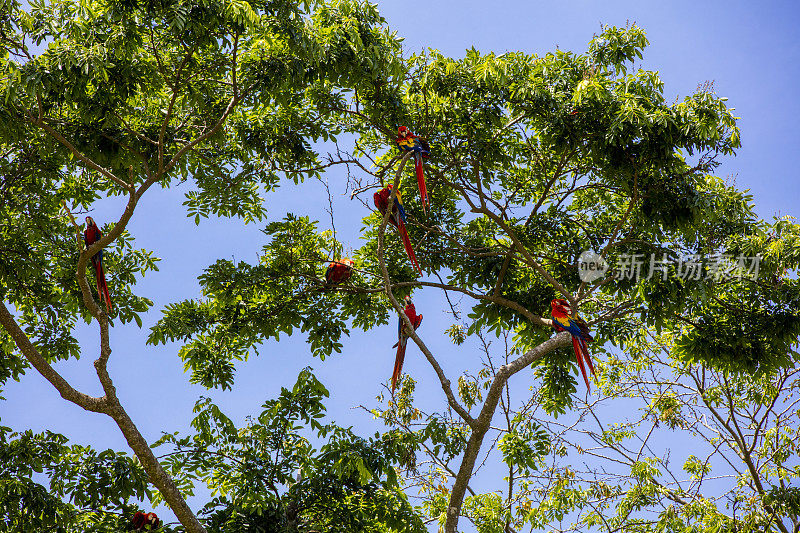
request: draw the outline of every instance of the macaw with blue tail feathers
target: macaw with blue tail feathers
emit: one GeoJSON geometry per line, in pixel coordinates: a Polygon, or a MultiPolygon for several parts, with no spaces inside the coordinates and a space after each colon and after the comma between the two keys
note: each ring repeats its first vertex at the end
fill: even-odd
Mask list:
{"type": "Polygon", "coordinates": [[[560,299],[555,299],[551,301],[552,317],[552,323],[554,328],[557,332],[564,331],[568,331],[572,336],[572,343],[579,367],[588,389],[589,387],[589,382],[586,370],[584,366],[585,361],[594,377],[595,371],[588,350],[586,343],[594,340],[585,321],[577,317],[573,318],[572,316],[570,305],[566,300],[560,299]]]}
{"type": "MultiPolygon", "coordinates": [[[[98,296],[105,304],[107,311],[111,314],[112,308],[103,266],[103,250],[101,249],[96,254],[91,257],[91,261],[95,269],[95,274],[98,292],[98,296]]],[[[86,228],[84,232],[84,242],[87,248],[101,239],[102,234],[92,217],[86,216],[86,228]]]]}
{"type": "MultiPolygon", "coordinates": [[[[401,237],[406,252],[412,264],[421,275],[422,272],[413,249],[406,227],[406,221],[407,217],[399,191],[395,194],[390,216],[389,221],[398,231],[401,237]]],[[[374,204],[379,211],[384,215],[389,207],[389,201],[393,186],[390,184],[374,194],[374,204]]]]}
{"type": "Polygon", "coordinates": [[[420,195],[420,199],[424,212],[429,203],[423,168],[423,158],[429,157],[430,153],[430,148],[427,142],[414,134],[406,126],[400,126],[398,130],[398,136],[395,141],[402,152],[413,152],[413,156],[415,164],[415,169],[420,195]]]}
{"type": "MultiPolygon", "coordinates": [[[[398,319],[398,342],[392,347],[397,347],[396,358],[391,382],[393,394],[396,384],[402,371],[409,334],[406,325],[403,320],[402,315],[398,319]]],[[[415,331],[421,324],[423,316],[417,314],[413,303],[410,296],[405,296],[405,302],[406,304],[403,312],[408,318],[412,325],[415,331]]]]}

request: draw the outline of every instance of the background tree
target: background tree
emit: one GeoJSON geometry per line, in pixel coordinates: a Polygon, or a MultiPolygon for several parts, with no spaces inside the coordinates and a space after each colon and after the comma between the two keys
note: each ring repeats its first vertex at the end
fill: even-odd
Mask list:
{"type": "Polygon", "coordinates": [[[257,192],[275,186],[277,167],[292,170],[318,160],[308,141],[329,136],[314,115],[312,103],[340,84],[351,88],[400,73],[396,59],[397,41],[383,28],[375,7],[357,2],[161,2],[33,2],[27,13],[17,1],[3,1],[0,16],[2,107],[0,111],[0,151],[3,155],[2,238],[0,323],[3,327],[4,375],[16,378],[30,364],[65,398],[87,410],[106,414],[116,422],[152,482],[189,532],[204,530],[119,401],[107,366],[112,350],[108,335],[112,319],[138,322],[152,302],[131,292],[137,277],[156,267],[150,253],[135,249],[125,229],[141,198],[155,183],[164,188],[192,179],[196,188],[187,201],[190,214],[237,216],[247,221],[261,218],[264,210],[257,192]],[[51,364],[82,353],[72,334],[77,319],[97,320],[100,350],[95,366],[104,396],[92,397],[74,389],[51,364]],[[118,221],[104,228],[104,238],[83,251],[71,212],[82,212],[99,198],[121,195],[128,199],[118,221]],[[115,315],[109,317],[98,305],[84,272],[90,257],[105,247],[115,315]],[[34,56],[30,45],[47,45],[42,53],[34,56]]]}
{"type": "MultiPolygon", "coordinates": [[[[432,512],[441,515],[445,532],[455,531],[468,485],[509,377],[537,363],[543,384],[540,401],[552,415],[571,407],[577,384],[569,371],[568,333],[550,337],[549,300],[561,296],[590,318],[601,346],[628,347],[642,326],[675,334],[674,358],[731,373],[770,373],[794,364],[798,329],[797,282],[783,275],[783,268],[792,268],[793,255],[765,266],[773,282],[743,279],[720,283],[730,273],[741,279],[742,268],[730,259],[754,256],[770,243],[769,226],[756,220],[749,197],[710,174],[740,143],[734,116],[709,85],[679,102],[667,104],[656,72],[630,69],[647,43],[641,28],[606,28],[581,56],[561,51],[541,57],[515,53],[481,55],[473,49],[460,61],[432,52],[411,58],[404,84],[360,93],[357,101],[331,101],[329,117],[341,128],[360,136],[356,147],[374,164],[373,181],[355,181],[354,196],[388,180],[399,186],[406,162],[387,149],[396,124],[411,124],[431,142],[431,213],[421,213],[412,186],[404,189],[411,231],[424,271],[438,280],[416,279],[396,240],[384,238],[386,222],[375,214],[365,219],[365,244],[354,253],[362,275],[336,293],[319,291],[319,263],[339,246],[330,234],[318,233],[310,219],[293,217],[267,227],[271,237],[258,266],[219,260],[201,278],[208,300],[185,302],[170,309],[151,335],[152,342],[188,341],[181,354],[199,383],[230,387],[233,374],[217,371],[222,361],[245,357],[249,350],[268,339],[300,327],[313,351],[322,357],[341,348],[338,340],[350,325],[367,329],[388,321],[387,303],[400,313],[400,297],[415,288],[432,288],[471,297],[466,324],[455,324],[451,333],[461,344],[468,335],[512,332],[510,357],[479,379],[484,395],[469,392],[469,380],[456,391],[451,378],[419,335],[411,335],[438,375],[450,414],[443,424],[456,429],[446,453],[459,460],[448,472],[452,485],[432,512]],[[612,265],[627,257],[677,264],[685,257],[703,257],[696,278],[670,267],[653,276],[625,276],[582,283],[575,268],[579,253],[593,248],[612,265]]],[[[515,438],[529,440],[536,427],[523,424],[515,438]]],[[[458,354],[466,370],[472,367],[467,356],[458,354]]],[[[434,417],[429,434],[444,422],[434,417]]],[[[441,451],[447,440],[432,444],[441,451]]]]}
{"type": "MultiPolygon", "coordinates": [[[[198,511],[207,531],[241,531],[274,532],[297,531],[426,531],[400,487],[394,467],[408,461],[408,439],[395,431],[368,439],[360,438],[350,430],[317,421],[325,415],[324,399],[330,394],[309,371],[303,371],[291,390],[283,389],[279,397],[263,404],[263,411],[240,429],[206,397],[197,402],[193,424],[196,434],[184,437],[168,432],[153,447],[167,450],[157,458],[184,495],[192,495],[197,484],[211,489],[213,497],[198,511]]],[[[10,433],[8,428],[0,428],[0,458],[4,459],[0,471],[0,531],[118,532],[127,530],[137,507],[136,501],[148,500],[155,505],[167,499],[163,494],[150,492],[147,475],[139,462],[123,453],[107,450],[99,453],[86,446],[67,446],[65,437],[56,434],[10,433]]],[[[183,530],[165,525],[160,531],[183,530]]]]}
{"type": "MultiPolygon", "coordinates": [[[[770,226],[756,220],[748,197],[710,174],[740,144],[734,116],[709,86],[676,104],[667,104],[657,74],[631,68],[647,41],[639,27],[606,28],[584,54],[481,54],[474,50],[458,61],[433,51],[398,62],[398,46],[372,7],[345,1],[319,6],[307,17],[297,4],[59,4],[25,15],[12,8],[2,34],[16,60],[6,61],[6,147],[23,201],[8,204],[7,220],[23,220],[21,213],[35,213],[33,225],[4,225],[4,245],[13,250],[4,266],[2,324],[17,346],[4,342],[11,377],[23,370],[17,349],[69,399],[115,417],[153,482],[190,531],[202,528],[177,493],[193,478],[218,488],[220,476],[230,477],[225,497],[207,506],[213,527],[236,528],[254,520],[252,512],[280,509],[293,527],[320,527],[332,507],[305,500],[306,516],[289,513],[292,491],[268,493],[269,483],[236,467],[238,457],[258,459],[260,451],[248,448],[248,435],[270,435],[270,419],[236,432],[212,404],[203,404],[195,438],[165,438],[179,458],[167,464],[180,485],[172,483],[116,401],[106,367],[109,355],[108,319],[95,303],[83,271],[95,248],[76,254],[74,230],[59,209],[62,198],[79,211],[100,195],[127,194],[129,207],[96,249],[114,241],[120,248],[111,254],[112,289],[121,322],[134,320],[149,304],[129,291],[136,274],[155,266],[147,251],[134,252],[124,229],[142,193],[152,185],[195,181],[186,206],[197,221],[212,214],[259,221],[264,214],[258,193],[273,188],[282,174],[298,180],[338,163],[354,166],[353,193],[367,198],[377,184],[399,180],[408,170],[390,147],[397,124],[407,124],[430,140],[435,156],[430,163],[432,210],[424,216],[410,186],[403,189],[426,278],[417,281],[395,238],[385,236],[386,222],[374,214],[365,218],[364,245],[354,253],[360,270],[352,282],[334,291],[322,289],[322,262],[341,253],[342,243],[301,213],[267,225],[268,241],[258,264],[219,260],[200,279],[206,298],[172,304],[150,335],[150,342],[184,341],[180,354],[196,382],[211,387],[232,387],[236,360],[247,358],[262,342],[301,329],[313,353],[322,357],[340,349],[350,328],[370,330],[393,319],[403,295],[420,286],[471,299],[457,308],[451,334],[465,375],[456,381],[418,335],[411,335],[438,376],[448,406],[427,418],[420,434],[402,427],[390,439],[358,444],[360,454],[343,466],[322,453],[314,482],[332,483],[346,501],[403,506],[388,469],[415,449],[428,449],[443,472],[425,512],[452,532],[463,514],[485,531],[508,529],[540,517],[515,511],[528,505],[513,499],[513,478],[524,478],[546,452],[544,421],[510,402],[511,377],[536,363],[541,387],[532,398],[554,416],[577,406],[568,335],[550,336],[549,300],[562,296],[591,321],[600,346],[628,348],[639,341],[642,326],[671,334],[671,359],[736,375],[755,372],[763,379],[792,366],[797,328],[796,285],[778,260],[763,266],[771,282],[722,282],[714,276],[685,280],[672,269],[666,276],[581,283],[574,267],[578,253],[592,247],[612,263],[623,256],[740,255],[779,246],[770,226]],[[70,328],[84,308],[97,318],[104,347],[96,367],[106,395],[98,400],[76,394],[47,364],[49,359],[79,353],[70,328]],[[478,491],[465,501],[479,456],[495,436],[510,470],[506,500],[478,491]],[[308,142],[333,136],[341,142],[355,137],[353,157],[340,150],[325,162],[308,142]],[[493,334],[508,342],[498,363],[471,377],[493,334]],[[55,40],[40,57],[26,56],[23,36],[55,40]],[[490,424],[498,407],[507,415],[505,432],[496,432],[490,424]],[[74,289],[73,271],[77,263],[80,294],[74,289]],[[208,436],[224,436],[223,450],[208,436]],[[404,442],[404,456],[391,447],[404,442]]],[[[393,425],[420,419],[412,401],[413,381],[407,378],[385,415],[393,425]]],[[[791,490],[759,495],[776,515],[791,510],[791,490]]],[[[633,476],[650,490],[656,475],[637,464],[633,476]]],[[[296,463],[274,460],[279,483],[291,483],[284,473],[296,463]]],[[[568,513],[584,509],[562,503],[575,493],[549,492],[568,513]]],[[[332,447],[354,440],[347,432],[335,431],[332,447]]],[[[601,368],[602,379],[615,384],[610,363],[601,368]]],[[[635,502],[643,508],[657,502],[645,494],[635,502]]],[[[355,521],[358,528],[387,526],[355,521]]],[[[620,502],[622,524],[630,514],[620,502]]]]}
{"type": "MultiPolygon", "coordinates": [[[[623,353],[611,352],[601,374],[599,390],[585,397],[575,395],[570,413],[554,413],[552,400],[539,382],[529,392],[526,387],[506,387],[499,401],[498,416],[487,434],[487,445],[475,462],[480,465],[467,488],[463,513],[478,531],[622,531],[645,532],[668,531],[797,531],[800,523],[797,504],[798,450],[795,437],[798,424],[798,377],[796,367],[752,376],[715,371],[703,365],[675,361],[673,335],[654,335],[643,328],[623,353]]],[[[467,428],[446,413],[430,413],[415,407],[413,383],[407,383],[406,397],[370,412],[419,443],[416,469],[406,472],[407,487],[423,495],[423,506],[428,517],[443,517],[449,495],[448,484],[455,475],[467,428]]],[[[485,347],[481,367],[459,378],[459,396],[469,406],[481,400],[498,367],[515,356],[508,332],[496,340],[492,334],[477,333],[485,347]]]]}

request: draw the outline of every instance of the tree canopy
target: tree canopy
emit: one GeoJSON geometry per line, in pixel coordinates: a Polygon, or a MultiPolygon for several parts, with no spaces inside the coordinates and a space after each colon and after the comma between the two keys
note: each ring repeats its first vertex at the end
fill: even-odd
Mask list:
{"type": "Polygon", "coordinates": [[[113,418],[135,455],[68,444],[60,434],[0,430],[2,527],[68,531],[118,531],[144,501],[169,505],[185,531],[423,531],[430,526],[452,533],[467,520],[480,532],[506,532],[557,526],[563,531],[797,531],[800,525],[796,434],[798,389],[796,341],[800,332],[800,228],[791,218],[760,220],[749,194],[713,174],[741,145],[734,109],[708,85],[677,102],[667,103],[659,73],[637,67],[649,41],[639,26],[606,27],[580,52],[486,54],[471,48],[460,60],[431,49],[409,57],[372,4],[359,1],[32,1],[29,10],[5,0],[1,9],[0,204],[0,313],[3,381],[36,369],[70,402],[113,418]],[[320,360],[342,351],[351,330],[371,331],[398,316],[438,378],[442,402],[431,410],[414,399],[416,381],[405,375],[399,390],[369,409],[387,428],[369,439],[323,420],[328,391],[308,370],[240,428],[207,398],[197,402],[192,436],[167,432],[151,447],[117,397],[107,366],[112,353],[109,328],[140,326],[154,303],[136,292],[135,282],[158,268],[153,252],[138,248],[126,224],[150,195],[189,183],[184,206],[198,225],[208,216],[265,224],[263,249],[255,263],[219,258],[198,277],[203,298],[170,303],[147,334],[148,344],[177,343],[191,381],[208,388],[235,388],[235,367],[266,342],[299,333],[320,360]],[[346,168],[352,204],[364,212],[353,277],[336,287],[324,282],[327,262],[345,255],[341,237],[318,221],[326,214],[309,211],[267,220],[271,191],[321,177],[346,168]],[[448,373],[422,331],[414,332],[400,302],[419,291],[441,291],[450,303],[452,353],[465,362],[456,376],[448,373]],[[593,329],[597,392],[583,400],[569,332],[555,332],[549,309],[560,298],[593,329]],[[96,324],[101,347],[95,365],[104,396],[80,393],[57,372],[56,363],[86,353],[73,334],[79,321],[96,324]],[[417,275],[383,213],[370,209],[372,192],[390,183],[403,194],[409,233],[424,273],[417,275]],[[399,125],[407,125],[431,145],[425,164],[432,207],[423,210],[408,160],[393,143],[399,125]],[[127,199],[123,210],[98,242],[84,248],[75,215],[114,195],[127,199]],[[86,267],[102,248],[115,309],[106,313],[87,278],[86,267]],[[689,434],[699,445],[676,469],[653,435],[689,434]],[[577,260],[588,250],[611,267],[594,280],[581,277],[577,260]],[[211,489],[212,499],[201,509],[191,509],[185,499],[198,485],[211,489]],[[503,465],[505,477],[474,483],[487,460],[503,465]],[[599,415],[623,404],[640,414],[609,422],[599,415]],[[520,388],[523,372],[534,386],[520,388]]]}

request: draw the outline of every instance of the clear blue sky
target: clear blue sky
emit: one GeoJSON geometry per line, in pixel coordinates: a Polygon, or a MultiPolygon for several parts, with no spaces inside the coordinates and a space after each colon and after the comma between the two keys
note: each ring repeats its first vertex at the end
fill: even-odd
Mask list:
{"type": "MultiPolygon", "coordinates": [[[[714,80],[717,93],[728,98],[740,119],[743,147],[719,169],[719,176],[735,175],[738,187],[751,189],[761,217],[798,213],[800,156],[795,120],[799,113],[797,84],[800,80],[800,10],[795,2],[583,1],[444,1],[413,3],[384,0],[378,3],[390,26],[403,37],[406,54],[432,47],[459,58],[472,45],[482,51],[520,50],[542,54],[557,47],[581,53],[601,24],[624,25],[629,19],[644,28],[651,42],[641,66],[659,71],[665,83],[667,100],[688,94],[706,80],[714,80]]],[[[234,391],[212,392],[190,384],[177,355],[178,345],[154,349],[144,345],[147,331],[119,325],[113,329],[110,370],[124,405],[150,442],[162,432],[186,429],[192,406],[199,395],[210,395],[238,422],[259,411],[259,406],[283,387],[293,384],[299,369],[310,364],[333,395],[328,404],[331,417],[344,426],[353,425],[364,434],[372,433],[374,421],[353,406],[374,404],[381,385],[391,375],[395,329],[392,325],[366,335],[354,333],[341,354],[322,362],[311,357],[300,336],[264,346],[260,356],[240,365],[234,391]]],[[[204,221],[199,228],[183,216],[181,191],[152,190],[145,196],[129,228],[140,247],[151,249],[162,259],[161,270],[139,283],[139,292],[156,300],[156,310],[145,320],[145,329],[157,320],[157,312],[164,304],[199,295],[196,276],[219,256],[252,261],[264,240],[258,226],[241,227],[237,221],[204,221]]],[[[110,418],[86,413],[65,401],[33,370],[19,382],[7,385],[0,408],[1,423],[16,429],[53,430],[67,435],[75,442],[127,451],[126,444],[110,418]]],[[[478,354],[455,349],[443,333],[449,322],[440,293],[419,293],[416,307],[426,315],[420,332],[454,378],[477,362],[478,354]]],[[[271,220],[290,211],[328,222],[318,185],[296,187],[289,185],[266,200],[271,220]]],[[[100,390],[92,365],[99,348],[93,325],[82,328],[80,339],[85,353],[79,361],[58,363],[57,369],[83,391],[98,395],[100,390]]],[[[328,176],[336,201],[337,229],[346,246],[357,247],[359,222],[366,209],[344,197],[344,175],[336,170],[328,176]]],[[[445,401],[432,372],[415,347],[410,347],[404,370],[420,379],[419,396],[432,408],[443,409],[445,401]]],[[[118,218],[121,205],[114,199],[97,203],[93,216],[100,222],[118,218]]],[[[531,378],[528,371],[514,377],[520,382],[531,378]]]]}

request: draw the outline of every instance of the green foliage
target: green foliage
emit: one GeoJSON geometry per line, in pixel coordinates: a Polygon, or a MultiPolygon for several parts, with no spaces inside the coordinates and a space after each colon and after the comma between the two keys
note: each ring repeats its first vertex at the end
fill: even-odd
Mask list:
{"type": "Polygon", "coordinates": [[[365,329],[388,322],[388,314],[380,299],[372,299],[363,289],[368,286],[360,275],[353,276],[344,290],[333,290],[324,283],[324,271],[337,246],[329,233],[318,233],[315,225],[308,218],[289,215],[284,221],[270,223],[264,231],[272,239],[263,249],[259,266],[222,260],[208,268],[199,279],[207,301],[189,301],[168,306],[162,320],[152,329],[148,342],[152,344],[191,340],[179,353],[193,373],[192,381],[211,387],[230,388],[233,382],[233,361],[244,359],[263,342],[272,339],[278,340],[282,334],[291,335],[296,329],[304,334],[312,352],[323,359],[332,353],[341,351],[341,336],[349,334],[349,324],[365,329]]]}
{"type": "MultiPolygon", "coordinates": [[[[465,332],[450,331],[457,344],[482,331],[516,331],[516,348],[521,352],[542,342],[551,332],[529,318],[548,315],[550,302],[563,288],[577,295],[582,286],[573,265],[581,251],[608,247],[607,258],[612,264],[624,255],[673,258],[753,252],[741,239],[768,229],[755,219],[750,197],[710,175],[722,157],[740,146],[734,111],[707,86],[671,105],[663,98],[663,84],[655,72],[627,68],[648,43],[643,31],[634,25],[626,28],[608,27],[590,43],[586,55],[559,51],[539,57],[519,53],[483,54],[473,49],[457,60],[432,51],[407,59],[408,82],[400,79],[394,61],[383,63],[381,83],[358,85],[358,111],[349,108],[344,92],[319,102],[321,130],[358,134],[358,153],[373,154],[381,180],[396,160],[385,136],[400,123],[410,124],[431,143],[433,155],[428,165],[434,204],[428,215],[421,212],[414,187],[404,189],[411,240],[419,245],[422,268],[445,277],[447,285],[476,294],[491,294],[497,299],[471,302],[465,332]]],[[[200,278],[207,300],[172,305],[151,333],[150,342],[185,341],[181,354],[195,381],[208,386],[231,386],[234,360],[243,359],[263,342],[300,329],[317,357],[339,351],[351,325],[367,330],[388,320],[383,297],[374,277],[357,276],[345,290],[319,291],[323,263],[334,256],[341,246],[307,218],[293,216],[266,226],[270,240],[257,266],[219,261],[200,278]]],[[[706,261],[701,279],[684,279],[672,268],[667,275],[615,280],[593,289],[593,298],[581,307],[589,320],[619,306],[639,312],[649,327],[683,332],[676,356],[739,372],[791,365],[789,344],[800,332],[800,308],[790,281],[773,290],[745,280],[723,284],[706,261]],[[750,296],[747,310],[735,299],[744,289],[750,296]]],[[[565,353],[553,356],[536,372],[543,380],[542,401],[552,413],[564,414],[576,389],[565,353]]],[[[331,13],[338,9],[340,34],[321,32],[323,46],[366,46],[379,35],[354,24],[349,4],[341,3],[314,12],[321,26],[332,23],[331,13]]],[[[364,216],[363,245],[353,253],[360,271],[377,275],[377,231],[381,218],[375,213],[364,216]]],[[[415,277],[397,238],[386,238],[386,266],[393,283],[410,283],[415,277]]],[[[597,323],[599,346],[608,340],[622,346],[631,335],[627,321],[597,323]]],[[[343,49],[342,61],[357,62],[355,69],[370,68],[343,49]]],[[[369,24],[381,23],[367,8],[369,24]]],[[[290,113],[274,109],[269,117],[290,113]]],[[[326,57],[340,57],[326,47],[326,57]]]]}
{"type": "MultiPolygon", "coordinates": [[[[84,175],[72,176],[58,168],[57,157],[40,158],[35,144],[27,144],[18,148],[6,146],[6,157],[0,163],[3,176],[0,206],[0,219],[10,222],[0,225],[0,247],[5,251],[0,258],[0,297],[14,305],[19,314],[23,328],[40,351],[51,360],[64,359],[79,356],[79,349],[71,331],[79,318],[89,321],[91,316],[81,304],[79,288],[75,282],[75,266],[82,241],[63,207],[63,202],[85,206],[98,197],[95,182],[84,175]]],[[[141,315],[153,305],[151,301],[132,292],[136,277],[157,269],[156,260],[149,251],[135,249],[130,235],[124,234],[104,254],[108,283],[118,319],[123,323],[134,321],[141,326],[141,315]]]]}
{"type": "MultiPolygon", "coordinates": [[[[578,381],[570,372],[569,366],[575,356],[573,351],[569,349],[562,349],[556,351],[548,357],[539,361],[535,371],[535,376],[542,380],[541,402],[544,409],[550,415],[557,416],[565,413],[567,408],[573,405],[572,396],[577,390],[578,381]]],[[[576,366],[574,370],[577,376],[579,370],[576,366]]]]}
{"type": "Polygon", "coordinates": [[[127,502],[151,497],[147,475],[135,461],[125,454],[108,450],[97,452],[86,446],[68,445],[64,436],[48,432],[37,434],[31,432],[13,433],[7,428],[0,428],[0,531],[13,531],[108,532],[122,529],[136,510],[127,502]],[[49,480],[48,487],[41,484],[42,476],[49,480]]]}
{"type": "Polygon", "coordinates": [[[664,423],[672,429],[682,426],[683,422],[681,416],[682,405],[673,393],[667,393],[655,399],[652,404],[652,408],[656,413],[657,420],[664,423]]]}
{"type": "Polygon", "coordinates": [[[441,457],[446,460],[450,460],[460,455],[464,450],[468,436],[465,427],[453,424],[452,421],[439,416],[430,416],[421,430],[417,432],[415,436],[418,442],[423,443],[429,442],[432,450],[437,457],[441,457]]]}
{"type": "MultiPolygon", "coordinates": [[[[365,439],[348,430],[326,422],[324,401],[329,395],[327,389],[305,368],[292,389],[282,389],[278,398],[263,403],[262,412],[239,429],[206,397],[197,402],[192,425],[195,435],[164,434],[154,447],[170,449],[161,462],[183,490],[190,494],[197,483],[207,485],[213,496],[200,512],[209,532],[250,531],[286,533],[307,527],[339,532],[426,531],[399,485],[395,469],[409,453],[401,435],[390,433],[365,439]]],[[[8,428],[0,428],[0,505],[4,514],[0,524],[1,531],[45,531],[109,533],[124,530],[137,509],[136,500],[149,500],[152,507],[164,501],[160,495],[150,491],[147,475],[133,458],[108,450],[99,453],[86,446],[68,445],[66,437],[48,432],[12,434],[8,428]],[[47,486],[41,484],[42,477],[48,480],[47,486]]]]}
{"type": "Polygon", "coordinates": [[[470,497],[465,500],[464,509],[466,513],[471,519],[479,533],[501,533],[506,530],[506,525],[509,519],[509,513],[503,503],[502,499],[499,495],[492,493],[487,494],[482,494],[470,497]]]}
{"type": "Polygon", "coordinates": [[[764,504],[781,513],[796,515],[800,514],[800,489],[793,487],[782,487],[772,486],[764,498],[764,504]]]}
{"type": "Polygon", "coordinates": [[[749,234],[733,236],[729,241],[729,261],[743,254],[760,257],[757,280],[732,281],[720,287],[711,287],[704,295],[704,306],[698,310],[691,328],[676,343],[676,354],[686,361],[701,362],[729,371],[740,372],[770,372],[780,367],[788,367],[796,364],[799,358],[794,346],[800,333],[800,318],[797,311],[800,300],[800,285],[797,279],[786,273],[798,267],[798,227],[789,220],[776,220],[773,224],[759,223],[752,228],[749,234]]]}
{"type": "MultiPolygon", "coordinates": [[[[745,509],[729,518],[711,497],[670,485],[666,461],[652,453],[627,449],[645,422],[706,436],[696,410],[729,409],[734,420],[749,402],[770,413],[799,358],[795,347],[800,331],[800,227],[791,219],[757,221],[750,196],[712,175],[741,144],[734,110],[708,85],[670,105],[658,72],[634,68],[649,43],[641,27],[604,27],[583,52],[484,54],[474,48],[454,59],[432,49],[407,58],[374,5],[358,0],[303,1],[37,0],[25,12],[17,1],[2,2],[0,70],[0,295],[46,361],[77,358],[82,354],[73,333],[79,319],[91,321],[74,271],[83,245],[70,213],[82,214],[107,197],[125,196],[129,215],[155,183],[166,188],[187,184],[186,212],[197,224],[213,215],[261,224],[269,214],[267,197],[278,186],[318,177],[331,165],[354,164],[373,178],[353,193],[366,196],[393,176],[398,159],[390,138],[402,123],[428,139],[433,153],[426,164],[433,205],[423,212],[414,186],[403,188],[410,236],[431,287],[465,296],[447,333],[460,351],[481,344],[487,356],[483,369],[452,380],[465,410],[480,408],[500,367],[491,363],[493,337],[504,340],[503,366],[551,337],[550,300],[566,296],[592,326],[602,394],[629,400],[644,394],[642,420],[603,426],[570,443],[562,434],[586,421],[552,423],[581,405],[573,351],[561,348],[533,362],[534,393],[513,406],[509,386],[502,391],[506,428],[492,429],[507,475],[508,492],[472,492],[461,509],[481,532],[540,527],[574,519],[573,530],[710,531],[742,527],[773,529],[772,515],[797,516],[797,495],[784,486],[796,478],[797,430],[754,422],[752,448],[727,439],[723,423],[706,442],[734,450],[732,458],[755,454],[771,491],[751,489],[753,468],[737,472],[737,486],[723,495],[745,509]],[[580,253],[594,248],[612,265],[627,257],[671,259],[700,256],[699,277],[683,277],[673,266],[657,275],[582,282],[574,265],[580,253]],[[612,450],[617,471],[594,476],[558,463],[572,454],[596,453],[612,450]],[[657,340],[674,375],[653,383],[641,375],[655,360],[648,335],[657,340]],[[736,257],[762,257],[758,278],[744,278],[736,257]],[[320,157],[318,149],[335,142],[337,156],[320,157]],[[355,139],[351,156],[338,147],[355,139]],[[33,56],[25,42],[44,47],[33,56]],[[670,389],[678,381],[692,393],[670,389]],[[620,384],[635,373],[635,385],[620,384]]],[[[184,494],[203,483],[214,495],[200,513],[210,531],[424,531],[424,524],[408,501],[396,468],[419,482],[423,513],[441,519],[448,510],[449,483],[474,429],[451,412],[426,414],[414,402],[415,381],[407,375],[385,409],[372,411],[392,429],[367,440],[324,420],[327,390],[306,370],[291,390],[284,389],[241,429],[207,398],[197,402],[192,435],[165,434],[158,444],[170,450],[161,460],[184,494]],[[416,455],[432,457],[426,470],[419,471],[416,455]]],[[[265,344],[299,333],[320,360],[342,351],[352,328],[368,331],[394,318],[385,293],[384,267],[397,299],[422,287],[391,227],[383,236],[385,264],[378,263],[381,217],[365,210],[354,275],[342,285],[326,285],[323,269],[344,250],[331,231],[321,229],[314,212],[265,223],[265,244],[255,264],[218,259],[199,276],[203,298],[169,304],[147,338],[150,345],[176,343],[191,380],[206,387],[233,388],[236,366],[265,344]]],[[[131,499],[158,501],[135,462],[120,454],[67,445],[62,436],[0,433],[0,501],[5,529],[118,530],[132,513],[131,499]],[[39,484],[34,473],[50,478],[49,489],[39,484]]],[[[124,231],[104,249],[116,324],[141,323],[153,302],[132,292],[139,277],[156,269],[156,259],[124,231]]],[[[0,381],[19,378],[27,366],[4,331],[0,336],[0,381]]],[[[696,490],[712,466],[694,454],[682,463],[696,490]]]]}
{"type": "Polygon", "coordinates": [[[531,419],[518,415],[513,420],[511,430],[500,438],[498,442],[498,447],[502,453],[504,462],[511,467],[513,467],[526,474],[538,469],[541,465],[542,458],[550,451],[550,438],[546,431],[541,426],[531,419]]]}
{"type": "Polygon", "coordinates": [[[200,513],[207,521],[209,531],[238,531],[245,527],[248,531],[289,532],[299,528],[346,532],[365,531],[424,531],[424,527],[400,489],[394,467],[406,457],[405,445],[392,433],[365,439],[357,436],[350,430],[322,422],[326,412],[322,401],[330,394],[307,368],[302,371],[292,389],[282,389],[279,397],[264,404],[260,415],[249,419],[245,427],[237,428],[209,399],[203,399],[195,405],[196,416],[191,425],[198,433],[185,437],[166,433],[156,445],[172,448],[167,457],[167,465],[172,475],[189,491],[197,483],[203,483],[211,490],[213,498],[200,513]]]}

